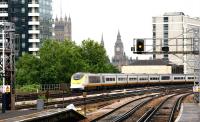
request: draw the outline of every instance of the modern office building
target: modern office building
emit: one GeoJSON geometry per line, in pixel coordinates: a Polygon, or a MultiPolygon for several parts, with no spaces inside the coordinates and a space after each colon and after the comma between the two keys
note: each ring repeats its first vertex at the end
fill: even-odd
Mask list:
{"type": "Polygon", "coordinates": [[[173,54],[166,53],[162,54],[154,54],[153,57],[155,59],[162,59],[167,62],[172,62],[174,67],[172,68],[176,68],[178,69],[184,73],[193,73],[194,69],[193,70],[194,64],[194,55],[190,54],[183,54],[183,52],[190,51],[192,51],[193,46],[193,42],[192,38],[193,36],[192,29],[196,28],[200,28],[200,18],[196,17],[197,18],[193,18],[184,14],[183,12],[174,12],[170,13],[164,13],[164,15],[163,16],[153,17],[153,50],[158,52],[162,50],[162,47],[169,47],[169,51],[173,51],[175,53],[173,54]],[[182,70],[179,69],[183,68],[182,69],[182,70]]]}
{"type": "Polygon", "coordinates": [[[30,53],[31,54],[36,55],[39,50],[41,42],[41,40],[47,38],[51,38],[51,30],[52,26],[51,22],[52,18],[52,5],[51,7],[52,0],[1,0],[0,3],[0,21],[4,21],[11,22],[15,23],[16,29],[16,33],[19,34],[19,42],[20,40],[19,47],[20,51],[19,52],[20,55],[25,53],[26,52],[30,53]]]}
{"type": "Polygon", "coordinates": [[[65,18],[62,18],[62,16],[59,20],[56,16],[54,23],[54,39],[59,41],[63,41],[67,39],[68,40],[72,40],[72,28],[71,24],[72,26],[70,15],[69,17],[65,16],[65,18]]]}

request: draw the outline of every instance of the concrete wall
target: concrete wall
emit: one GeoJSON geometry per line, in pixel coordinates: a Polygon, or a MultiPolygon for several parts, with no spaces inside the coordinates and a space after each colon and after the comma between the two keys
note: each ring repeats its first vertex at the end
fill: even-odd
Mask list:
{"type": "Polygon", "coordinates": [[[158,74],[171,74],[172,68],[171,66],[159,65],[152,65],[150,66],[122,66],[122,73],[140,73],[153,74],[157,73],[158,74]]]}

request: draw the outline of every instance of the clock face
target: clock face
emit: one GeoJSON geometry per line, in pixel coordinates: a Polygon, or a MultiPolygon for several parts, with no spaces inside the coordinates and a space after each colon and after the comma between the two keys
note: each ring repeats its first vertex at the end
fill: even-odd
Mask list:
{"type": "Polygon", "coordinates": [[[117,46],[116,51],[120,51],[120,47],[118,47],[117,46]]]}

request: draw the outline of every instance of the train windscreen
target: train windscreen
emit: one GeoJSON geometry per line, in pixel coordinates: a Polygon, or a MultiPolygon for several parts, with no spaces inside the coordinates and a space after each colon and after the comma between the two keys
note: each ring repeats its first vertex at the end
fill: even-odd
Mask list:
{"type": "Polygon", "coordinates": [[[85,75],[83,73],[77,73],[73,75],[73,79],[75,80],[79,80],[85,75]]]}

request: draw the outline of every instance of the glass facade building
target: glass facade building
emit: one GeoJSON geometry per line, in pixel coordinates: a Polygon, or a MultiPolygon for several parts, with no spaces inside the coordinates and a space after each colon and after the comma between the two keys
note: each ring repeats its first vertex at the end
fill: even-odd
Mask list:
{"type": "Polygon", "coordinates": [[[40,34],[41,32],[40,36],[41,42],[46,39],[52,38],[52,0],[39,0],[40,9],[39,7],[40,15],[40,34]]]}
{"type": "Polygon", "coordinates": [[[19,46],[18,44],[19,50],[19,54],[21,55],[25,53],[29,53],[32,54],[37,55],[41,43],[43,39],[48,39],[52,37],[52,21],[51,23],[52,17],[52,0],[1,0],[0,3],[0,21],[4,21],[11,22],[15,23],[16,28],[16,32],[19,36],[19,46]]]}

